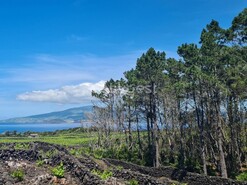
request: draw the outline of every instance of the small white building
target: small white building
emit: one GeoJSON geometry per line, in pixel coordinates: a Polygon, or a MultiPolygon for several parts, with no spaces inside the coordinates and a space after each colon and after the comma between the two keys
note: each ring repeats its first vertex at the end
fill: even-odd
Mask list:
{"type": "Polygon", "coordinates": [[[27,137],[30,138],[38,138],[40,136],[37,134],[31,134],[27,137]]]}

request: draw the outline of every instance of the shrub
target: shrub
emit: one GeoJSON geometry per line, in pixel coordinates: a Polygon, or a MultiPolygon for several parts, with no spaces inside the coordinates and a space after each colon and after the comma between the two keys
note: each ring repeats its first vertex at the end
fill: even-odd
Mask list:
{"type": "Polygon", "coordinates": [[[55,167],[51,170],[53,175],[59,178],[65,177],[64,176],[64,171],[65,173],[64,167],[62,161],[59,166],[55,167]]]}
{"type": "Polygon", "coordinates": [[[102,180],[106,180],[110,178],[111,176],[112,178],[112,174],[113,175],[111,171],[107,170],[105,170],[102,172],[98,170],[92,170],[92,173],[95,175],[99,176],[102,180]]]}
{"type": "Polygon", "coordinates": [[[247,181],[247,171],[245,172],[244,172],[240,174],[237,176],[236,177],[237,180],[240,181],[247,181]]]}
{"type": "Polygon", "coordinates": [[[42,158],[48,158],[48,159],[53,157],[57,155],[58,151],[56,150],[49,150],[45,152],[42,150],[40,151],[42,158]]]}
{"type": "Polygon", "coordinates": [[[138,185],[139,183],[137,180],[133,179],[132,179],[128,181],[128,185],[138,185]]]}
{"type": "Polygon", "coordinates": [[[73,155],[77,156],[80,155],[80,151],[76,149],[71,149],[70,151],[69,149],[69,153],[72,155],[73,155]]]}
{"type": "Polygon", "coordinates": [[[188,158],[185,162],[186,170],[190,171],[188,172],[193,172],[200,173],[201,171],[201,166],[199,162],[195,159],[191,158],[188,158]]]}
{"type": "Polygon", "coordinates": [[[116,166],[117,170],[121,171],[122,170],[124,169],[123,166],[117,166],[117,168],[116,166]]]}
{"type": "Polygon", "coordinates": [[[24,178],[24,174],[23,170],[18,169],[18,170],[13,171],[11,174],[12,177],[18,179],[18,181],[22,181],[24,178]]]}
{"type": "Polygon", "coordinates": [[[40,167],[41,166],[44,164],[44,160],[40,159],[36,161],[36,165],[40,167]]]}
{"type": "Polygon", "coordinates": [[[22,150],[20,149],[27,150],[29,149],[29,144],[25,143],[16,143],[14,147],[16,150],[22,150]]]}
{"type": "Polygon", "coordinates": [[[98,159],[102,159],[104,151],[101,149],[96,149],[93,153],[94,158],[98,159]]]}
{"type": "Polygon", "coordinates": [[[113,176],[111,175],[113,175],[111,171],[105,170],[104,171],[101,175],[101,177],[100,175],[101,179],[105,180],[111,177],[113,176]]]}

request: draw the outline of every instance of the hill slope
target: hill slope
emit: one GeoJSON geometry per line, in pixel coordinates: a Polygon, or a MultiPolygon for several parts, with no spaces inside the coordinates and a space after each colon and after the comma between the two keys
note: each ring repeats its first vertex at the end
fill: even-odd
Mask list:
{"type": "Polygon", "coordinates": [[[90,112],[92,112],[92,106],[85,106],[83,107],[73,108],[62,111],[48,113],[44,114],[36,115],[25,117],[13,118],[5,120],[1,120],[0,123],[0,124],[3,123],[68,123],[79,122],[82,120],[87,120],[85,113],[90,112]]]}

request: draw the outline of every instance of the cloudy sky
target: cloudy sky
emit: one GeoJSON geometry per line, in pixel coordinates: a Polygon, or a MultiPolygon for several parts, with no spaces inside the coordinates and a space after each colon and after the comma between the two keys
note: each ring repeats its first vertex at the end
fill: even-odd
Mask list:
{"type": "Polygon", "coordinates": [[[177,57],[176,53],[177,47],[183,43],[198,42],[202,28],[213,19],[218,20],[222,27],[228,27],[235,16],[247,6],[246,0],[127,0],[34,0],[6,0],[0,2],[0,119],[22,116],[61,110],[72,107],[76,107],[91,104],[91,90],[100,90],[106,80],[112,78],[117,79],[123,76],[123,72],[135,66],[136,59],[149,48],[153,47],[158,50],[166,51],[168,57],[177,57]]]}

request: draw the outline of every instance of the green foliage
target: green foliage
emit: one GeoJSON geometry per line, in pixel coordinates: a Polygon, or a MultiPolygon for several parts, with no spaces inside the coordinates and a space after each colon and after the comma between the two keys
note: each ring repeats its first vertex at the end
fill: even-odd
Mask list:
{"type": "Polygon", "coordinates": [[[6,150],[10,148],[6,145],[2,145],[0,148],[2,150],[6,150]]]}
{"type": "Polygon", "coordinates": [[[72,149],[68,151],[70,152],[69,153],[72,155],[77,155],[78,153],[76,149],[72,149]]]}
{"type": "Polygon", "coordinates": [[[188,158],[185,162],[186,170],[190,171],[191,172],[201,173],[201,166],[199,162],[195,159],[191,158],[188,158]]]}
{"type": "Polygon", "coordinates": [[[102,149],[97,149],[93,151],[93,154],[94,158],[98,159],[102,159],[104,152],[104,150],[102,149]]]}
{"type": "Polygon", "coordinates": [[[236,177],[237,180],[240,181],[247,181],[247,171],[245,172],[244,172],[240,174],[237,176],[236,177]]]}
{"type": "Polygon", "coordinates": [[[117,168],[116,166],[117,170],[121,171],[122,170],[124,169],[123,166],[117,166],[117,168]]]}
{"type": "Polygon", "coordinates": [[[137,180],[133,179],[130,180],[126,183],[129,185],[139,185],[139,182],[137,180]]]}
{"type": "Polygon", "coordinates": [[[54,157],[52,156],[56,156],[58,152],[57,150],[49,150],[45,152],[43,151],[41,151],[41,154],[42,158],[49,158],[47,159],[54,157]]]}
{"type": "Polygon", "coordinates": [[[53,175],[59,178],[63,178],[64,176],[65,171],[64,168],[62,161],[59,166],[55,167],[51,170],[53,175]]]}
{"type": "Polygon", "coordinates": [[[18,181],[22,181],[24,178],[24,173],[22,169],[18,169],[14,171],[11,173],[11,175],[12,177],[17,179],[18,181]]]}
{"type": "Polygon", "coordinates": [[[36,165],[40,167],[41,166],[43,166],[44,162],[44,160],[40,159],[39,158],[36,162],[36,165]]]}
{"type": "Polygon", "coordinates": [[[69,149],[69,153],[72,155],[77,156],[81,155],[81,153],[82,153],[80,149],[71,149],[70,151],[69,149]]]}
{"type": "Polygon", "coordinates": [[[16,143],[14,147],[16,150],[22,150],[20,149],[27,150],[29,149],[29,144],[27,143],[16,143]]]}
{"type": "Polygon", "coordinates": [[[95,175],[99,176],[102,180],[106,180],[113,176],[113,173],[111,171],[107,170],[105,170],[102,172],[98,170],[94,170],[96,169],[92,170],[92,173],[95,175]]]}
{"type": "Polygon", "coordinates": [[[80,153],[88,155],[88,156],[92,154],[93,151],[92,150],[90,147],[83,147],[81,148],[80,149],[80,153]]]}
{"type": "Polygon", "coordinates": [[[109,179],[111,176],[112,178],[113,173],[110,171],[106,170],[105,169],[103,173],[102,173],[100,177],[104,180],[109,179]]]}
{"type": "MultiPolygon", "coordinates": [[[[95,133],[88,133],[84,132],[79,129],[78,130],[80,131],[78,131],[74,129],[72,131],[71,129],[66,131],[64,130],[60,132],[56,132],[54,133],[50,132],[42,134],[40,132],[40,137],[38,138],[28,138],[28,137],[24,135],[20,136],[10,136],[6,137],[4,136],[0,136],[0,143],[13,143],[13,142],[17,144],[18,143],[24,143],[36,141],[47,142],[47,143],[58,144],[66,146],[70,146],[82,144],[85,145],[90,144],[88,143],[93,142],[97,139],[92,135],[95,133]]],[[[23,146],[19,145],[18,147],[17,145],[17,149],[28,149],[27,146],[23,146]]]]}
{"type": "Polygon", "coordinates": [[[136,148],[131,149],[133,150],[128,150],[128,149],[127,145],[123,144],[121,145],[114,145],[110,148],[104,149],[97,149],[93,151],[93,153],[94,157],[98,159],[105,158],[113,158],[121,160],[123,160],[135,163],[135,164],[144,165],[145,163],[140,157],[138,153],[138,149],[136,148]]]}

